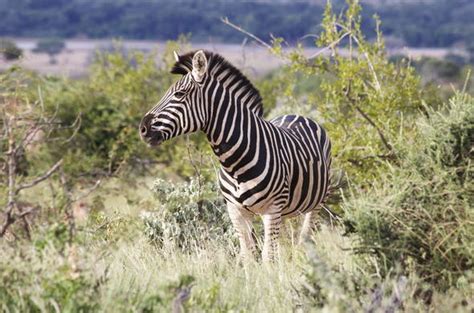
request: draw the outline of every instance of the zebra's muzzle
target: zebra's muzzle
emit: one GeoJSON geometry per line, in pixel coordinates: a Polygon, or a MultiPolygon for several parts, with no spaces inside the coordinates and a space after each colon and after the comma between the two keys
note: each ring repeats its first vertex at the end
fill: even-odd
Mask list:
{"type": "Polygon", "coordinates": [[[160,145],[164,140],[164,138],[161,133],[162,132],[156,131],[154,132],[153,132],[148,136],[143,138],[143,139],[148,145],[148,146],[152,147],[160,145]]]}
{"type": "Polygon", "coordinates": [[[164,141],[164,137],[162,132],[154,129],[153,125],[151,124],[155,116],[151,114],[147,114],[142,120],[139,127],[139,132],[141,139],[149,145],[147,146],[156,146],[160,144],[164,141]]]}

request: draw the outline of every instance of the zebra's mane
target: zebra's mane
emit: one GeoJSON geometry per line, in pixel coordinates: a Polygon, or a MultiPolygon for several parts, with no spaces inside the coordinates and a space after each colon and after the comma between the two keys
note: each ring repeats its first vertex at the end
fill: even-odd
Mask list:
{"type": "MultiPolygon", "coordinates": [[[[220,55],[209,51],[204,51],[208,64],[207,72],[210,73],[217,67],[228,70],[230,74],[240,80],[241,84],[241,88],[246,88],[250,93],[250,98],[254,97],[254,101],[250,105],[253,107],[249,108],[261,117],[263,114],[263,110],[262,99],[259,92],[243,73],[220,55]]],[[[174,65],[171,70],[171,74],[180,74],[185,75],[192,71],[192,60],[196,51],[192,51],[178,57],[180,58],[174,65]]]]}

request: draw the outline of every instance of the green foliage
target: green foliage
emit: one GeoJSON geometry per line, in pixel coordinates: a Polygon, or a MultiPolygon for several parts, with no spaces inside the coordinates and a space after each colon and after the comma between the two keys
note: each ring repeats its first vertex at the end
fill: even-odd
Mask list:
{"type": "Polygon", "coordinates": [[[377,19],[377,39],[373,42],[367,41],[361,29],[361,8],[357,1],[348,1],[348,8],[341,16],[333,14],[331,3],[327,6],[322,25],[323,30],[315,44],[330,53],[330,58],[321,52],[312,59],[307,59],[299,49],[285,55],[276,45],[276,52],[281,53],[292,61],[292,70],[313,77],[318,75],[320,80],[315,81],[314,93],[310,93],[310,102],[320,115],[317,120],[323,121],[333,144],[333,154],[337,160],[337,167],[342,167],[356,183],[364,182],[376,176],[380,164],[386,159],[392,159],[396,157],[393,150],[391,141],[403,125],[403,120],[417,113],[421,108],[423,97],[420,86],[420,80],[414,69],[406,63],[396,64],[390,62],[386,55],[383,40],[378,27],[379,23],[377,19]],[[341,48],[346,48],[345,53],[341,53],[341,48]]]}
{"type": "MultiPolygon", "coordinates": [[[[155,61],[155,54],[149,55],[136,51],[123,54],[119,48],[114,52],[103,53],[98,52],[91,67],[91,74],[87,80],[79,81],[50,79],[40,82],[44,89],[44,99],[50,110],[58,110],[57,116],[62,123],[71,125],[79,116],[80,128],[66,145],[50,145],[53,155],[63,155],[66,160],[66,170],[72,175],[100,175],[117,173],[119,170],[130,167],[140,170],[157,161],[168,162],[176,157],[177,162],[173,162],[172,169],[181,169],[188,174],[192,167],[188,162],[178,162],[182,159],[175,156],[186,155],[186,146],[183,138],[173,145],[164,145],[157,149],[150,149],[140,140],[137,128],[142,117],[158,100],[175,78],[167,72],[173,59],[172,51],[185,42],[177,43],[169,43],[166,51],[163,55],[158,67],[155,61]]],[[[190,146],[204,146],[204,138],[193,136],[190,146]]],[[[71,129],[63,129],[62,134],[70,136],[75,132],[71,129]]]]}
{"type": "Polygon", "coordinates": [[[33,52],[40,53],[45,53],[49,55],[50,57],[50,64],[55,64],[56,62],[55,55],[59,54],[65,47],[65,42],[62,40],[58,38],[45,38],[47,39],[42,39],[38,41],[36,47],[33,51],[33,52]]]}
{"type": "Polygon", "coordinates": [[[40,252],[26,248],[13,248],[3,245],[2,250],[3,255],[0,259],[0,310],[5,311],[22,311],[33,312],[58,310],[72,312],[82,312],[98,309],[97,287],[101,286],[99,282],[94,280],[89,271],[78,269],[72,256],[75,252],[69,251],[70,257],[66,258],[58,251],[50,246],[40,252]]]}
{"type": "Polygon", "coordinates": [[[0,53],[2,53],[5,60],[9,61],[19,59],[23,54],[23,52],[13,41],[5,39],[0,39],[0,53]]]}
{"type": "Polygon", "coordinates": [[[63,50],[65,46],[65,42],[62,40],[58,38],[45,38],[47,39],[42,39],[38,41],[35,50],[34,48],[34,52],[41,53],[46,53],[50,55],[54,55],[59,53],[63,50]]]}
{"type": "Polygon", "coordinates": [[[359,251],[376,253],[382,269],[388,271],[400,262],[406,272],[415,271],[420,277],[444,290],[463,280],[472,268],[474,257],[474,236],[472,203],[474,203],[473,162],[474,157],[472,146],[474,139],[474,102],[472,98],[462,94],[453,98],[445,113],[440,113],[428,108],[428,115],[419,119],[417,131],[402,135],[395,146],[399,159],[398,163],[391,166],[374,185],[371,189],[358,191],[352,199],[347,200],[346,214],[361,239],[359,251]]]}
{"type": "Polygon", "coordinates": [[[204,246],[209,238],[216,239],[227,243],[233,234],[233,232],[230,221],[227,213],[225,204],[220,197],[216,197],[217,191],[217,187],[214,183],[210,184],[204,184],[200,181],[193,179],[189,183],[171,184],[164,180],[160,179],[155,182],[153,187],[156,198],[161,205],[156,211],[146,212],[142,212],[142,218],[145,225],[145,233],[153,242],[159,245],[169,245],[186,249],[192,246],[204,246]]]}

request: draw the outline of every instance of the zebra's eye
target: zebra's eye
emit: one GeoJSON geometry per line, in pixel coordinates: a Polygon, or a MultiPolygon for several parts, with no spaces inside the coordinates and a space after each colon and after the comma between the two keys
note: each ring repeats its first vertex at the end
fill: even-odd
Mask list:
{"type": "Polygon", "coordinates": [[[177,99],[181,99],[185,97],[186,93],[182,91],[176,91],[174,94],[174,95],[177,99]]]}

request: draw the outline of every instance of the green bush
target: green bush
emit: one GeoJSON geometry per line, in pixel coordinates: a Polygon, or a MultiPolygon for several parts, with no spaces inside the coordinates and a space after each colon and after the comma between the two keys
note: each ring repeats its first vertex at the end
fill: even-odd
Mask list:
{"type": "MultiPolygon", "coordinates": [[[[119,52],[108,54],[98,54],[95,62],[91,66],[90,78],[82,81],[64,81],[52,79],[43,84],[45,88],[45,100],[52,110],[58,110],[58,117],[64,124],[72,124],[80,115],[80,128],[76,134],[66,146],[51,145],[51,150],[58,155],[67,152],[67,169],[74,174],[91,172],[100,173],[114,173],[120,166],[129,161],[140,156],[144,159],[150,156],[151,149],[144,149],[136,130],[142,116],[146,111],[148,106],[159,98],[159,91],[163,92],[164,79],[169,80],[163,71],[156,67],[153,59],[138,52],[134,53],[129,56],[123,56],[119,52]]],[[[73,130],[64,129],[64,132],[72,134],[73,130]]]]}
{"type": "Polygon", "coordinates": [[[294,86],[293,90],[287,88],[284,96],[293,96],[303,89],[305,95],[285,104],[285,112],[291,111],[312,117],[321,122],[326,129],[333,145],[332,153],[335,158],[334,166],[347,172],[351,180],[358,184],[364,184],[376,177],[386,160],[392,160],[396,157],[392,142],[402,127],[410,127],[401,122],[416,115],[422,106],[423,101],[430,98],[429,104],[436,104],[437,95],[431,89],[429,97],[425,94],[416,71],[406,62],[394,63],[389,61],[380,29],[380,21],[375,18],[377,36],[374,41],[368,41],[362,31],[362,15],[359,1],[349,0],[343,13],[335,13],[329,1],[322,22],[322,30],[314,44],[322,50],[309,59],[300,46],[289,53],[282,48],[283,39],[276,39],[273,48],[274,52],[290,61],[291,71],[310,78],[309,82],[301,85],[302,79],[294,79],[289,75],[288,84],[294,86]],[[299,81],[299,85],[293,81],[299,81]]]}
{"type": "MultiPolygon", "coordinates": [[[[72,138],[64,144],[52,143],[49,148],[52,155],[62,155],[65,159],[65,168],[67,172],[76,176],[91,176],[117,174],[121,169],[131,168],[138,170],[147,169],[149,165],[158,162],[167,163],[167,171],[186,176],[194,172],[191,162],[186,159],[190,158],[188,149],[194,153],[196,148],[200,151],[209,150],[207,143],[203,136],[190,136],[189,145],[186,138],[178,138],[172,144],[168,143],[153,149],[146,146],[139,137],[137,129],[141,119],[153,106],[177,77],[169,74],[170,65],[173,59],[172,52],[184,42],[169,42],[165,53],[161,56],[160,67],[155,62],[155,54],[148,55],[134,50],[123,55],[119,45],[115,51],[102,53],[98,52],[90,69],[90,78],[78,81],[49,78],[40,81],[34,86],[42,89],[45,102],[50,111],[57,111],[57,119],[65,125],[72,125],[79,115],[80,128],[72,138]]],[[[66,139],[74,133],[74,129],[62,128],[61,133],[66,139]]]]}
{"type": "Polygon", "coordinates": [[[38,41],[36,46],[33,52],[40,53],[45,53],[49,55],[50,59],[50,64],[55,64],[56,62],[55,55],[59,54],[65,47],[65,43],[62,39],[58,38],[46,38],[38,41]]]}
{"type": "Polygon", "coordinates": [[[346,201],[346,217],[360,237],[359,251],[373,253],[378,256],[381,268],[387,271],[400,263],[406,272],[414,271],[422,278],[443,289],[463,281],[473,267],[474,253],[474,211],[472,207],[474,200],[473,166],[474,152],[473,148],[474,136],[474,100],[466,95],[460,94],[453,98],[445,112],[440,113],[427,108],[427,116],[418,119],[416,132],[402,135],[395,147],[399,156],[399,163],[390,165],[388,170],[370,189],[356,191],[353,198],[346,201]]]}
{"type": "Polygon", "coordinates": [[[51,311],[84,312],[98,309],[98,302],[97,291],[100,286],[100,282],[94,278],[90,271],[77,268],[77,252],[69,250],[67,258],[61,252],[50,246],[38,251],[26,245],[22,247],[12,247],[2,244],[2,256],[0,260],[0,310],[6,312],[38,312],[51,311]]]}
{"type": "Polygon", "coordinates": [[[0,39],[0,53],[2,53],[4,57],[7,61],[10,61],[18,59],[23,55],[23,51],[12,41],[4,39],[0,39]]]}
{"type": "Polygon", "coordinates": [[[154,184],[154,188],[155,196],[160,205],[156,211],[147,212],[143,212],[141,216],[145,225],[145,233],[153,242],[159,245],[167,244],[171,244],[181,248],[198,247],[204,246],[210,239],[220,241],[227,241],[232,238],[233,232],[224,201],[217,194],[217,186],[214,184],[204,184],[194,179],[188,182],[173,184],[159,178],[154,184]]]}

